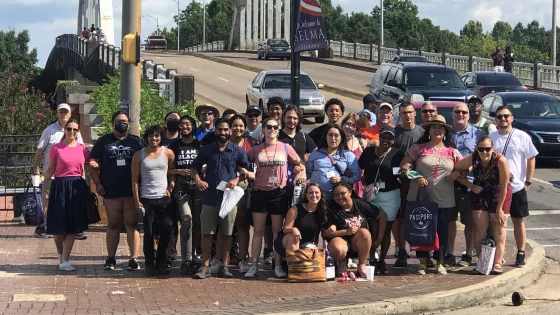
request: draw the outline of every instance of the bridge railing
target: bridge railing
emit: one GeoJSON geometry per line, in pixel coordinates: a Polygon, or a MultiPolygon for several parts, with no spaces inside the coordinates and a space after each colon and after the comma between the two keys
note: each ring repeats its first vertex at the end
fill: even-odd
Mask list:
{"type": "Polygon", "coordinates": [[[223,51],[225,50],[225,46],[224,41],[212,41],[214,42],[210,42],[203,45],[198,45],[189,47],[185,49],[185,51],[193,53],[193,52],[197,52],[218,51],[223,51]]]}

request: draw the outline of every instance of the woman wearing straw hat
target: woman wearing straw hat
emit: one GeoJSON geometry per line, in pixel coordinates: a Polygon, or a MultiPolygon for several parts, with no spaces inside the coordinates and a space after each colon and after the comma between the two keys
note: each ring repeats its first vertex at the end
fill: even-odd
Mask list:
{"type": "MultiPolygon", "coordinates": [[[[454,183],[445,179],[452,173],[456,163],[463,158],[457,149],[452,148],[448,135],[452,130],[451,126],[447,124],[445,118],[441,115],[435,115],[428,123],[424,124],[425,133],[414,146],[409,149],[401,164],[404,174],[412,169],[418,172],[422,177],[412,180],[407,198],[408,202],[416,199],[418,188],[425,188],[431,201],[438,204],[437,233],[438,233],[440,249],[434,252],[434,257],[437,261],[437,274],[448,274],[442,263],[447,251],[448,224],[449,218],[456,206],[454,195],[454,183]]],[[[430,252],[417,251],[417,256],[420,260],[418,274],[425,275],[427,270],[426,261],[430,252]]]]}

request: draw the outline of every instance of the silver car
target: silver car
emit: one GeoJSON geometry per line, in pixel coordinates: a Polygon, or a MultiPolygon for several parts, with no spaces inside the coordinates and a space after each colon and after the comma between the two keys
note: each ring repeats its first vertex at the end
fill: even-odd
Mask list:
{"type": "MultiPolygon", "coordinates": [[[[292,104],[290,91],[291,81],[291,75],[290,70],[267,70],[259,73],[247,88],[246,93],[246,102],[247,106],[254,105],[258,105],[263,113],[268,114],[268,110],[266,106],[268,99],[275,96],[279,96],[283,98],[287,105],[292,104]]],[[[300,76],[300,111],[304,117],[315,117],[316,123],[322,123],[325,118],[324,106],[325,102],[325,96],[317,90],[325,87],[321,84],[316,85],[312,79],[305,73],[301,71],[300,76]]]]}

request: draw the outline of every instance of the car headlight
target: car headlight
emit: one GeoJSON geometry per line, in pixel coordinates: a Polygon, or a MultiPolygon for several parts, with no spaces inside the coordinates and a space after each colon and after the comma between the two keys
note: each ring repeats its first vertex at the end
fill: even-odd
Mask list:
{"type": "Polygon", "coordinates": [[[421,102],[425,101],[424,96],[421,94],[412,94],[411,97],[411,102],[421,102]]]}
{"type": "Polygon", "coordinates": [[[322,98],[316,98],[310,97],[309,102],[312,105],[320,105],[324,104],[324,99],[322,98]]]}

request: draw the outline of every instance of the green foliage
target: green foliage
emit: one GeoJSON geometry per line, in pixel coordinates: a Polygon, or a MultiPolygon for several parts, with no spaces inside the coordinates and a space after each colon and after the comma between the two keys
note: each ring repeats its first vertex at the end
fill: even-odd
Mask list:
{"type": "Polygon", "coordinates": [[[483,27],[481,23],[482,22],[470,20],[468,22],[463,28],[460,32],[460,36],[462,37],[475,38],[479,38],[483,36],[484,35],[483,31],[483,27]]]}
{"type": "Polygon", "coordinates": [[[16,34],[15,30],[11,30],[6,32],[0,30],[0,69],[4,70],[11,74],[12,73],[27,75],[31,70],[38,70],[35,66],[37,62],[37,52],[35,48],[30,51],[28,44],[30,40],[29,33],[26,29],[16,34]]]}
{"type": "Polygon", "coordinates": [[[513,30],[511,26],[508,22],[502,21],[497,21],[494,26],[492,32],[492,37],[496,40],[502,40],[507,42],[512,40],[513,34],[513,30]]]}
{"type": "MultiPolygon", "coordinates": [[[[141,130],[145,130],[149,126],[163,122],[165,115],[172,110],[187,114],[194,113],[195,102],[190,102],[185,104],[172,106],[168,99],[160,96],[150,83],[142,82],[141,91],[140,126],[141,130]]],[[[120,99],[120,75],[111,76],[106,84],[97,87],[91,95],[92,99],[95,103],[98,114],[102,115],[104,119],[102,126],[102,132],[109,132],[112,130],[111,121],[112,114],[119,109],[120,99]]]]}

